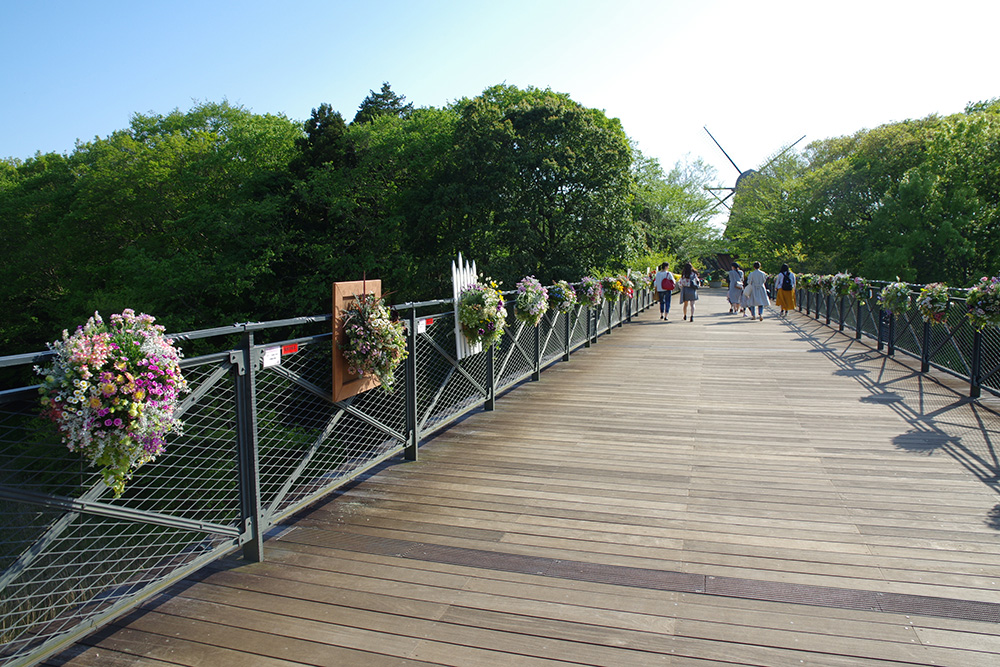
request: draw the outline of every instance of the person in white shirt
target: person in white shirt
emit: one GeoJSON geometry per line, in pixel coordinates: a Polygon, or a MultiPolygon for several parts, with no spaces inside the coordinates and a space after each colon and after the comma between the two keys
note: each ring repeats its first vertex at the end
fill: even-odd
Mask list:
{"type": "Polygon", "coordinates": [[[758,320],[762,321],[762,315],[764,306],[770,305],[770,300],[767,294],[765,285],[767,276],[760,268],[760,262],[754,262],[753,267],[754,269],[747,277],[746,283],[749,290],[748,300],[750,313],[750,318],[754,320],[754,307],[757,307],[757,316],[758,320]]]}
{"type": "Polygon", "coordinates": [[[796,306],[794,289],[796,284],[796,277],[789,269],[788,264],[783,264],[779,272],[775,278],[775,285],[776,302],[780,310],[781,317],[785,315],[788,311],[795,309],[796,306]]]}
{"type": "Polygon", "coordinates": [[[672,292],[675,286],[676,280],[674,275],[669,270],[669,264],[666,261],[659,266],[659,270],[654,277],[654,284],[658,294],[660,309],[660,319],[666,321],[668,317],[670,309],[672,292]]]}

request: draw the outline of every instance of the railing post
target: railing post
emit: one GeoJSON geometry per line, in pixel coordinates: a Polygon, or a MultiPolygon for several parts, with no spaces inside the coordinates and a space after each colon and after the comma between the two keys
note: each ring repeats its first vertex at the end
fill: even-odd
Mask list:
{"type": "Polygon", "coordinates": [[[832,294],[825,294],[825,307],[826,311],[825,316],[825,323],[828,327],[831,322],[832,294]]]}
{"type": "Polygon", "coordinates": [[[856,310],[855,339],[860,340],[862,337],[863,325],[862,312],[863,300],[859,294],[857,299],[856,310]]]}
{"type": "Polygon", "coordinates": [[[541,346],[540,341],[541,337],[540,330],[540,326],[536,325],[534,328],[533,342],[534,350],[534,365],[531,377],[532,381],[537,381],[540,379],[541,361],[541,346]]]}
{"type": "Polygon", "coordinates": [[[584,346],[587,348],[591,347],[592,343],[592,336],[591,332],[592,326],[592,318],[591,306],[587,305],[585,308],[585,342],[584,346]]]}
{"type": "Polygon", "coordinates": [[[495,343],[490,345],[486,351],[487,357],[487,387],[488,395],[484,405],[484,411],[491,411],[495,409],[496,391],[496,384],[495,343]]]}
{"type": "Polygon", "coordinates": [[[237,449],[241,526],[246,539],[242,548],[244,558],[252,562],[264,561],[258,452],[257,409],[255,387],[256,369],[260,354],[255,350],[253,332],[245,332],[234,368],[236,375],[235,380],[237,435],[237,449]]]}
{"type": "Polygon", "coordinates": [[[846,321],[845,313],[846,295],[840,295],[839,302],[839,318],[838,331],[843,332],[845,327],[845,319],[846,321]]]}
{"type": "Polygon", "coordinates": [[[930,369],[930,356],[931,334],[931,324],[928,320],[923,323],[923,339],[921,353],[921,373],[927,373],[930,369]]]}
{"type": "Polygon", "coordinates": [[[895,313],[890,310],[888,321],[888,331],[887,352],[887,356],[894,357],[895,347],[895,313]]]}
{"type": "Polygon", "coordinates": [[[981,332],[977,329],[974,333],[971,365],[970,372],[970,391],[969,396],[972,398],[979,398],[981,394],[982,360],[983,337],[981,332]]]}
{"type": "Polygon", "coordinates": [[[877,340],[877,350],[882,351],[884,347],[884,332],[886,321],[885,312],[880,305],[878,313],[877,340]]]}
{"type": "Polygon", "coordinates": [[[411,308],[407,323],[407,357],[405,361],[405,371],[406,375],[405,392],[407,439],[404,448],[404,460],[415,461],[418,457],[418,445],[420,440],[417,401],[417,325],[416,308],[411,308]]]}
{"type": "Polygon", "coordinates": [[[571,311],[564,312],[565,318],[565,341],[563,361],[569,361],[570,359],[572,343],[571,342],[572,331],[571,320],[571,311]]]}

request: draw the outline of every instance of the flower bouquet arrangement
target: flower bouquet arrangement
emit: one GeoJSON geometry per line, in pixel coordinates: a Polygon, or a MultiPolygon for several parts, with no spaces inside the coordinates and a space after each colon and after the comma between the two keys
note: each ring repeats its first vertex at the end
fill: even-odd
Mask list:
{"type": "Polygon", "coordinates": [[[577,302],[577,295],[575,289],[566,281],[559,281],[548,288],[548,292],[550,307],[559,312],[568,312],[573,309],[577,302]]]}
{"type": "Polygon", "coordinates": [[[517,294],[515,302],[515,317],[531,326],[537,326],[544,314],[548,309],[548,290],[533,276],[527,276],[517,283],[517,294]]]}
{"type": "Polygon", "coordinates": [[[882,309],[897,314],[904,313],[910,301],[910,289],[908,284],[901,282],[897,281],[889,284],[883,288],[878,296],[878,299],[882,309]]]}
{"type": "Polygon", "coordinates": [[[614,276],[604,276],[601,281],[605,298],[610,302],[616,302],[625,295],[625,287],[620,277],[614,276]]]}
{"type": "Polygon", "coordinates": [[[482,282],[473,283],[460,293],[458,307],[460,328],[469,343],[473,345],[480,343],[487,347],[498,341],[502,337],[507,315],[503,296],[499,289],[498,283],[487,278],[482,282]]]}
{"type": "Polygon", "coordinates": [[[925,322],[942,323],[946,321],[950,298],[947,285],[937,282],[923,286],[917,298],[917,306],[925,322]]]}
{"type": "Polygon", "coordinates": [[[632,279],[629,275],[624,274],[617,276],[618,281],[622,286],[622,296],[625,298],[630,299],[634,297],[635,291],[635,285],[632,279]]]}
{"type": "Polygon", "coordinates": [[[798,277],[798,281],[802,288],[809,292],[818,292],[818,276],[814,274],[803,274],[798,277]]]}
{"type": "Polygon", "coordinates": [[[968,316],[972,324],[976,329],[981,330],[989,326],[1000,326],[1000,275],[992,278],[984,277],[968,291],[967,298],[968,316]]]}
{"type": "Polygon", "coordinates": [[[630,268],[628,276],[632,289],[633,295],[645,289],[649,289],[651,284],[649,277],[644,275],[641,273],[633,271],[630,268]]]}
{"type": "Polygon", "coordinates": [[[44,380],[39,389],[42,415],[56,424],[69,451],[80,451],[94,467],[99,467],[104,482],[119,498],[134,471],[164,452],[166,435],[182,433],[182,423],[176,414],[179,395],[189,389],[180,369],[181,354],[152,316],[127,309],[120,314],[112,315],[108,324],[97,313],[71,335],[64,329],[62,339],[48,345],[56,355],[50,366],[33,368],[44,380]]]}
{"type": "Polygon", "coordinates": [[[847,296],[851,295],[855,285],[854,279],[849,272],[840,272],[832,276],[832,293],[838,296],[847,296]]]}
{"type": "Polygon", "coordinates": [[[603,285],[601,280],[588,276],[581,278],[580,289],[578,293],[579,301],[582,305],[590,307],[600,306],[603,301],[603,285]]]}
{"type": "Polygon", "coordinates": [[[394,371],[407,355],[403,323],[392,320],[391,313],[382,298],[376,298],[375,293],[366,293],[359,296],[355,295],[355,300],[343,310],[343,329],[347,340],[340,347],[351,373],[360,377],[372,374],[388,392],[392,392],[395,379],[394,371]]]}

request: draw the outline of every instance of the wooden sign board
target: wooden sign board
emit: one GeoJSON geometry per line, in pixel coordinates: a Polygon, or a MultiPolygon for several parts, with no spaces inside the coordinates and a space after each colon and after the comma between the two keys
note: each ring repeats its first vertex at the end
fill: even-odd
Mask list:
{"type": "Polygon", "coordinates": [[[381,298],[381,280],[368,280],[333,283],[333,387],[332,394],[334,403],[380,386],[380,382],[373,376],[360,377],[350,372],[346,361],[339,348],[340,344],[346,342],[346,336],[343,326],[343,311],[363,293],[374,294],[376,298],[381,298]]]}

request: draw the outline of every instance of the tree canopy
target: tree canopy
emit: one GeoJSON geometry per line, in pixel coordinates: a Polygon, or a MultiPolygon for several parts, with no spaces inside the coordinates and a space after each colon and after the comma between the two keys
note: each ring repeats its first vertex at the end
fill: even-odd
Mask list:
{"type": "Polygon", "coordinates": [[[889,124],[847,136],[812,142],[801,155],[788,155],[739,189],[725,234],[739,254],[756,258],[772,269],[784,261],[811,272],[827,273],[845,270],[874,279],[891,280],[895,278],[918,283],[945,281],[954,286],[967,286],[985,274],[995,275],[1000,269],[995,249],[1000,241],[998,214],[1000,198],[996,175],[1000,169],[1000,105],[996,100],[968,105],[964,113],[889,124]]]}
{"type": "Polygon", "coordinates": [[[351,124],[328,104],[319,104],[304,123],[226,103],[201,102],[186,112],[134,115],[128,127],[105,138],[79,144],[71,154],[39,154],[29,160],[0,160],[0,228],[10,249],[0,256],[0,344],[5,354],[35,350],[98,310],[107,314],[129,307],[152,314],[171,331],[328,312],[331,281],[382,278],[393,302],[439,298],[450,290],[450,262],[460,250],[509,287],[526,274],[545,280],[577,280],[589,271],[618,270],[650,252],[700,252],[704,205],[696,196],[705,172],[663,174],[658,165],[634,151],[619,121],[553,91],[500,85],[442,108],[415,108],[386,83],[364,100],[351,124]]]}

